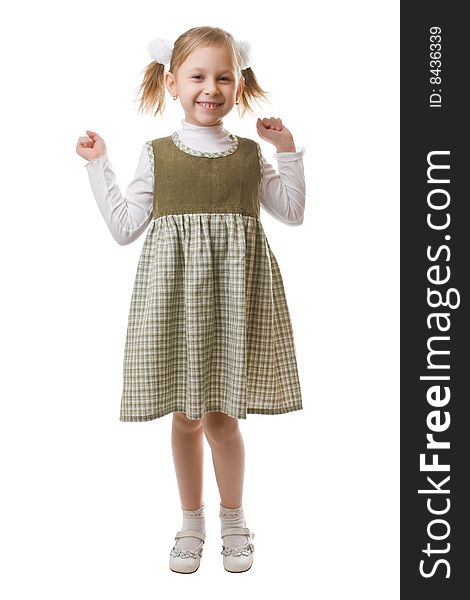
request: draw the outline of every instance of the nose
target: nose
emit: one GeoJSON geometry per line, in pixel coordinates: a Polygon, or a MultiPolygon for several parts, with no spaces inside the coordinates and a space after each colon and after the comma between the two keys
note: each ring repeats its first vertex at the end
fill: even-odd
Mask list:
{"type": "Polygon", "coordinates": [[[218,93],[218,87],[216,81],[212,79],[212,80],[208,78],[206,81],[205,94],[208,95],[217,95],[218,93]]]}

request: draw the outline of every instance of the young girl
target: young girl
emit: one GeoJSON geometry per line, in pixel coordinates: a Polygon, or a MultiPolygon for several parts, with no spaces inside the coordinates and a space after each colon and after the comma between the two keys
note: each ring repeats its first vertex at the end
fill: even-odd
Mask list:
{"type": "Polygon", "coordinates": [[[85,164],[96,201],[116,242],[123,245],[136,240],[150,224],[140,257],[131,300],[123,365],[123,386],[120,421],[147,421],[172,413],[172,449],[184,521],[170,553],[170,568],[177,573],[190,573],[198,570],[205,538],[204,504],[202,495],[203,432],[210,444],[219,492],[223,565],[228,572],[244,572],[252,566],[254,533],[246,527],[242,502],[244,470],[244,445],[237,421],[250,413],[273,415],[303,409],[292,329],[280,270],[260,222],[260,205],[280,221],[296,226],[304,222],[305,188],[302,158],[305,148],[296,149],[292,135],[279,118],[257,119],[257,134],[275,146],[279,173],[263,158],[258,142],[225,131],[222,119],[237,103],[245,114],[255,99],[267,99],[249,65],[248,43],[235,41],[232,35],[220,28],[198,27],[185,32],[173,43],[158,38],[148,46],[153,62],[147,66],[141,87],[141,108],[164,112],[165,87],[175,100],[179,98],[185,115],[180,131],[144,143],[135,176],[122,197],[103,139],[92,130],[78,140],[76,151],[89,162],[85,164]]]}

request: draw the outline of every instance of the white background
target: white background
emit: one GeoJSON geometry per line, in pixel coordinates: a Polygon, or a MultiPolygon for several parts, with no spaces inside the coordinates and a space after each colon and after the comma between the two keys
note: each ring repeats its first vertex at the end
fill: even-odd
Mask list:
{"type": "MultiPolygon", "coordinates": [[[[324,600],[349,598],[390,600],[399,595],[399,2],[281,2],[102,2],[83,0],[79,3],[17,2],[2,19],[1,51],[2,57],[2,260],[1,527],[1,597],[12,600],[34,597],[74,600],[175,598],[310,597],[324,600]],[[170,572],[167,558],[182,518],[170,446],[171,415],[145,423],[119,422],[122,359],[132,285],[145,234],[129,247],[116,245],[96,205],[82,158],[75,153],[77,139],[89,128],[103,136],[122,191],[132,178],[143,142],[175,131],[184,115],[180,105],[168,96],[164,118],[137,115],[136,91],[148,61],[147,44],[153,37],[175,38],[189,28],[201,25],[220,26],[253,45],[252,67],[262,87],[271,93],[272,104],[258,107],[256,116],[280,117],[306,151],[304,160],[307,188],[305,219],[301,228],[284,225],[263,211],[261,220],[282,272],[294,330],[305,410],[278,416],[252,415],[240,422],[246,453],[244,504],[247,525],[256,533],[253,569],[243,574],[227,574],[222,566],[218,494],[208,442],[205,446],[205,491],[207,539],[200,568],[191,578],[170,572]]],[[[275,148],[257,137],[254,117],[239,118],[235,110],[223,119],[227,130],[258,140],[270,163],[275,148]]]]}

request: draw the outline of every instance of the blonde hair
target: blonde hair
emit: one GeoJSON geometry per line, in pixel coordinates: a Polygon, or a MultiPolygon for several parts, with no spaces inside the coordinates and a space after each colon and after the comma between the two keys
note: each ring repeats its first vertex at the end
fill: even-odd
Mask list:
{"type": "MultiPolygon", "coordinates": [[[[229,32],[217,27],[202,26],[190,29],[177,38],[173,47],[169,70],[175,74],[177,70],[194,50],[209,46],[224,46],[231,56],[232,64],[238,72],[240,77],[244,77],[245,85],[239,100],[238,110],[242,118],[247,111],[253,114],[252,103],[259,100],[268,101],[268,93],[261,88],[251,67],[241,70],[242,58],[236,40],[229,32]]],[[[153,61],[145,67],[143,80],[138,89],[139,113],[151,112],[155,106],[154,116],[164,113],[165,102],[165,65],[153,61]]]]}

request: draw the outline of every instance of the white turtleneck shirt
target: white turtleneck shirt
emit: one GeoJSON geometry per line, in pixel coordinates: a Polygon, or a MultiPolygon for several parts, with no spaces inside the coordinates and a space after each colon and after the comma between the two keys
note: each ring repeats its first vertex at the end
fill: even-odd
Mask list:
{"type": "MultiPolygon", "coordinates": [[[[112,235],[118,244],[123,245],[129,244],[142,234],[153,217],[153,175],[146,143],[144,143],[133,180],[129,184],[123,197],[107,152],[85,164],[95,199],[112,235]]],[[[302,147],[294,152],[276,152],[272,154],[278,163],[278,173],[263,157],[263,166],[259,192],[260,206],[278,220],[289,225],[299,225],[303,222],[305,202],[305,183],[302,157],[306,149],[302,147]]],[[[182,119],[182,127],[178,132],[179,139],[185,145],[195,150],[206,152],[217,152],[227,150],[232,144],[229,134],[223,127],[223,123],[213,126],[199,126],[182,119]]]]}

